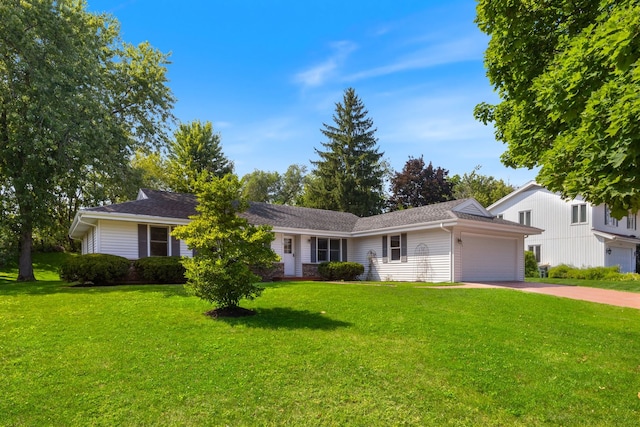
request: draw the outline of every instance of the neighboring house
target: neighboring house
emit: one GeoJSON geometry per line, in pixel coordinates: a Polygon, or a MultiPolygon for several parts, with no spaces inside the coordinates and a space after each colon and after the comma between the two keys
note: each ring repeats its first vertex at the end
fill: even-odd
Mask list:
{"type": "MultiPolygon", "coordinates": [[[[282,258],[276,269],[276,277],[308,277],[317,275],[317,265],[324,261],[351,261],[363,264],[366,269],[362,279],[377,280],[444,282],[449,281],[524,280],[524,235],[539,234],[542,230],[495,218],[474,199],[464,199],[363,218],[348,213],[263,203],[251,203],[249,210],[241,214],[253,225],[271,225],[276,236],[271,248],[282,258]]],[[[134,259],[150,256],[193,255],[184,243],[170,236],[170,229],[189,222],[189,216],[196,214],[196,198],[192,195],[141,189],[137,200],[123,203],[80,210],[70,227],[70,237],[82,241],[82,253],[107,253],[134,259]]]]}
{"type": "Polygon", "coordinates": [[[639,243],[636,215],[631,213],[620,220],[613,219],[606,205],[593,206],[582,199],[564,200],[559,194],[549,191],[532,180],[487,208],[494,215],[523,224],[543,229],[543,234],[528,236],[525,240],[525,249],[533,251],[538,262],[542,265],[554,266],[564,264],[580,267],[610,266],[619,265],[622,272],[634,272],[636,268],[636,248],[639,243]]]}

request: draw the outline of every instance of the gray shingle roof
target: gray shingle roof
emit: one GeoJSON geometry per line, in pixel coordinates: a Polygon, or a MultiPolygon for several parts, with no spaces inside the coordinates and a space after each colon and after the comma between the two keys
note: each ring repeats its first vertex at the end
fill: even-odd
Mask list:
{"type": "Polygon", "coordinates": [[[419,207],[412,208],[359,219],[353,231],[358,232],[401,226],[454,219],[457,216],[450,210],[469,199],[458,200],[440,203],[419,207]]]}
{"type": "Polygon", "coordinates": [[[188,219],[188,217],[197,213],[195,208],[197,203],[196,197],[192,194],[176,193],[144,189],[140,190],[148,197],[145,199],[140,199],[133,201],[85,209],[85,211],[96,212],[117,213],[153,216],[171,218],[188,219]]]}
{"type": "MultiPolygon", "coordinates": [[[[520,225],[506,220],[454,211],[453,209],[470,199],[462,199],[361,218],[349,213],[300,207],[251,202],[248,211],[241,213],[251,224],[306,230],[345,232],[363,232],[375,230],[456,219],[460,219],[507,225],[520,225]]],[[[83,211],[128,214],[184,219],[197,214],[196,208],[197,198],[191,194],[166,192],[146,189],[140,189],[145,197],[134,201],[86,209],[83,211]]]]}

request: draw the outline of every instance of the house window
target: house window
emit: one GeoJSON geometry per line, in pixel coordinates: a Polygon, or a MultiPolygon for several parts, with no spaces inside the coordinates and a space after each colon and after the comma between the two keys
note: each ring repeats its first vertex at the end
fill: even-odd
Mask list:
{"type": "Polygon", "coordinates": [[[499,219],[503,219],[503,214],[498,214],[497,217],[499,219]]]}
{"type": "Polygon", "coordinates": [[[535,256],[536,262],[540,263],[541,261],[541,245],[529,245],[527,250],[533,252],[535,256]]]}
{"type": "Polygon", "coordinates": [[[389,246],[391,258],[390,256],[391,261],[400,261],[401,257],[401,236],[399,235],[392,235],[389,240],[390,242],[389,246]]]}
{"type": "Polygon", "coordinates": [[[319,238],[317,240],[317,262],[336,261],[341,261],[341,239],[319,238]]]}
{"type": "Polygon", "coordinates": [[[519,223],[522,225],[531,226],[531,212],[530,210],[528,211],[523,211],[519,212],[519,223]]]}
{"type": "Polygon", "coordinates": [[[585,204],[580,204],[578,205],[572,205],[572,215],[571,222],[572,224],[585,223],[587,222],[587,205],[585,204]]]}
{"type": "Polygon", "coordinates": [[[157,227],[149,226],[149,252],[150,256],[168,256],[169,233],[169,229],[165,227],[157,227]]]}
{"type": "Polygon", "coordinates": [[[638,229],[637,228],[637,215],[632,213],[633,212],[629,212],[627,216],[627,229],[634,230],[638,229]]]}
{"type": "Polygon", "coordinates": [[[605,204],[605,216],[604,221],[605,225],[616,227],[618,226],[618,220],[615,218],[611,216],[611,212],[609,207],[605,204]]]}

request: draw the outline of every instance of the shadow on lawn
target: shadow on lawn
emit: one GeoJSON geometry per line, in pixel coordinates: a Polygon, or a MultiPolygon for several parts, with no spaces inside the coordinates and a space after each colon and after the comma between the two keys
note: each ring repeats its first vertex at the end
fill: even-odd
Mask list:
{"type": "Polygon", "coordinates": [[[121,285],[99,286],[74,286],[66,282],[54,281],[18,282],[13,279],[8,279],[0,274],[0,296],[35,295],[47,295],[60,293],[83,294],[95,294],[117,292],[161,292],[166,297],[180,296],[184,297],[188,296],[182,285],[163,284],[151,285],[121,285]]]}
{"type": "Polygon", "coordinates": [[[244,317],[240,318],[232,318],[220,317],[217,321],[223,321],[233,326],[238,325],[242,325],[247,327],[269,329],[301,329],[324,330],[334,330],[340,328],[346,328],[352,326],[351,323],[338,320],[332,319],[323,313],[304,310],[296,310],[289,308],[257,308],[255,316],[244,317]]]}

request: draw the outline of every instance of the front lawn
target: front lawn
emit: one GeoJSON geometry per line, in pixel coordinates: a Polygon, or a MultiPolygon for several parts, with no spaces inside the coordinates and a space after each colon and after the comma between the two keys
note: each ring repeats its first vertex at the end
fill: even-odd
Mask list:
{"type": "Polygon", "coordinates": [[[581,286],[597,288],[608,289],[631,292],[636,292],[640,293],[640,281],[621,281],[599,280],[577,279],[555,278],[550,278],[527,278],[526,282],[541,283],[558,284],[572,286],[581,286]]]}
{"type": "Polygon", "coordinates": [[[393,287],[307,282],[270,284],[261,298],[241,304],[257,311],[258,315],[239,319],[213,320],[202,314],[212,306],[185,294],[182,286],[121,286],[98,288],[71,288],[51,278],[35,284],[18,284],[7,274],[0,276],[0,391],[0,425],[236,425],[363,425],[467,426],[544,425],[636,426],[640,417],[640,311],[504,289],[431,289],[403,283],[393,287]]]}

